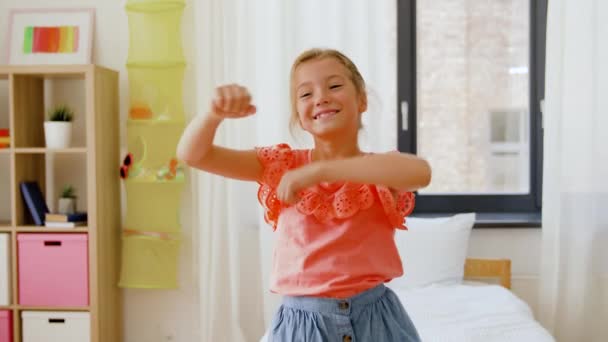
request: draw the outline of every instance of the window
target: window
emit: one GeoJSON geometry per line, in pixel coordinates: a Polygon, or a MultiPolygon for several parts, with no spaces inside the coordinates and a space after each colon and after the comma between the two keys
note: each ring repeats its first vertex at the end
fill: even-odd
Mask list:
{"type": "Polygon", "coordinates": [[[415,214],[477,212],[487,226],[538,226],[540,222],[542,179],[542,133],[541,100],[544,96],[544,67],[546,12],[547,0],[506,0],[496,1],[474,0],[398,0],[398,91],[400,114],[398,118],[398,142],[399,150],[418,154],[429,161],[433,169],[433,183],[418,193],[415,214]]]}

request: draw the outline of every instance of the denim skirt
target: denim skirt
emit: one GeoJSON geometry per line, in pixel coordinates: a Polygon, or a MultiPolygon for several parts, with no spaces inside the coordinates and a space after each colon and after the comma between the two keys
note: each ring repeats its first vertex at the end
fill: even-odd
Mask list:
{"type": "Polygon", "coordinates": [[[347,299],[339,299],[312,297],[298,297],[286,296],[274,317],[268,335],[268,341],[273,342],[407,342],[419,342],[420,338],[413,324],[397,296],[392,290],[382,284],[347,299]]]}

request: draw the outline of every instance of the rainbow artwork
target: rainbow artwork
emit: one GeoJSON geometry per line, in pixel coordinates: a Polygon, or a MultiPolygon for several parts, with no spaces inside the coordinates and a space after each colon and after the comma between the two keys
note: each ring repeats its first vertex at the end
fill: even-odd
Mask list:
{"type": "Polygon", "coordinates": [[[74,53],[78,51],[79,30],[78,26],[65,26],[47,27],[29,26],[25,28],[23,46],[23,51],[25,54],[40,53],[74,53]]]}

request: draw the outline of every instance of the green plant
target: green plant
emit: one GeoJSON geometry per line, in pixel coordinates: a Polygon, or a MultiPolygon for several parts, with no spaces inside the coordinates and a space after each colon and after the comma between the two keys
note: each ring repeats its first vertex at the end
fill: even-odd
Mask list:
{"type": "Polygon", "coordinates": [[[49,111],[49,120],[52,121],[59,121],[68,122],[72,120],[73,116],[73,111],[66,105],[60,105],[53,108],[53,109],[49,111]]]}
{"type": "Polygon", "coordinates": [[[65,185],[63,189],[61,194],[61,198],[75,198],[75,190],[73,186],[71,185],[65,185]]]}

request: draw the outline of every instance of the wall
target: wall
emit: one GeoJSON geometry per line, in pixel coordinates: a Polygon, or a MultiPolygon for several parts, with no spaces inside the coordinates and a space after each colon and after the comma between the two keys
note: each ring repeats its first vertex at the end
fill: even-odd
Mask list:
{"type": "MultiPolygon", "coordinates": [[[[198,311],[197,258],[192,243],[194,234],[190,212],[190,186],[186,185],[183,199],[184,205],[182,218],[183,238],[180,269],[181,273],[180,289],[173,291],[124,289],[125,342],[156,342],[175,341],[188,342],[198,340],[198,311]]],[[[123,124],[121,128],[121,143],[125,145],[125,121],[128,108],[128,77],[126,67],[129,39],[128,22],[123,0],[56,0],[52,2],[41,0],[1,0],[0,8],[0,51],[4,51],[9,8],[65,8],[69,7],[82,8],[87,7],[96,9],[93,62],[120,72],[120,111],[123,124]]],[[[194,106],[194,85],[192,67],[193,55],[192,44],[184,44],[184,52],[189,65],[185,73],[184,102],[186,110],[191,111],[194,106]]],[[[188,0],[184,11],[183,24],[184,41],[194,41],[191,2],[188,0]]],[[[0,112],[8,108],[6,85],[0,81],[0,112]]],[[[55,90],[50,102],[62,97],[68,97],[72,88],[70,84],[55,90]]],[[[8,187],[0,176],[0,190],[8,187]]],[[[0,158],[0,169],[9,163],[0,158]]],[[[6,208],[9,204],[3,203],[0,195],[0,208],[6,208]]],[[[116,160],[117,172],[120,160],[116,160]]],[[[4,177],[3,169],[0,173],[4,177]]]]}
{"type": "Polygon", "coordinates": [[[538,313],[538,285],[540,269],[541,243],[541,229],[532,228],[528,229],[474,229],[469,243],[469,257],[497,258],[509,258],[512,262],[512,291],[530,305],[534,313],[538,313]]]}

